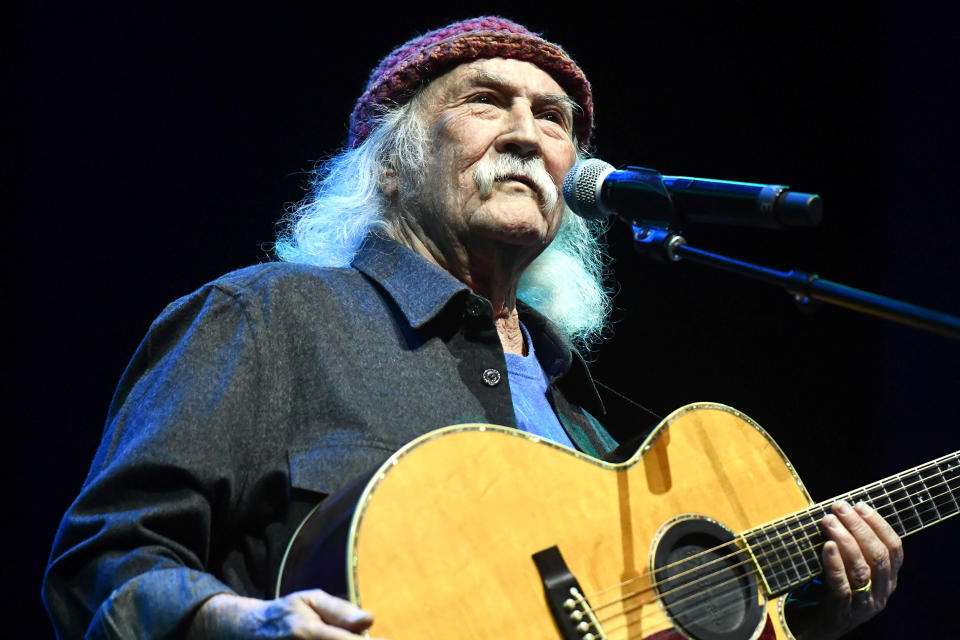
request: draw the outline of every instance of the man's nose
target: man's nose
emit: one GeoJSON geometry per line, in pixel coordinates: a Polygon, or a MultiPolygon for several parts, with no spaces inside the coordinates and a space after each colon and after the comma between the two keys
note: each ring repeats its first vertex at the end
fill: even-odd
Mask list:
{"type": "Polygon", "coordinates": [[[509,112],[506,119],[504,132],[497,139],[496,148],[499,153],[512,153],[522,157],[533,157],[541,155],[541,142],[540,133],[533,113],[528,105],[515,105],[509,112]]]}

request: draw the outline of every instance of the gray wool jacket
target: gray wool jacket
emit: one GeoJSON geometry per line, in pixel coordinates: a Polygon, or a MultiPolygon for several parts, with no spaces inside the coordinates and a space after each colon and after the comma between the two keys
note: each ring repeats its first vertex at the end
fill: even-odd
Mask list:
{"type": "MultiPolygon", "coordinates": [[[[482,422],[516,427],[504,357],[489,302],[437,267],[395,242],[369,237],[349,268],[326,268],[284,263],[261,264],[231,273],[170,304],[151,327],[123,375],[110,408],[103,437],[82,490],[60,524],[46,574],[43,597],[60,638],[166,638],[181,635],[191,614],[210,596],[226,591],[257,597],[272,597],[281,558],[297,525],[315,505],[419,435],[450,424],[482,422]]],[[[605,410],[583,360],[542,316],[525,306],[520,314],[535,343],[537,355],[551,383],[550,400],[571,440],[583,451],[597,457],[609,453],[617,444],[591,414],[602,415],[605,410]]]]}

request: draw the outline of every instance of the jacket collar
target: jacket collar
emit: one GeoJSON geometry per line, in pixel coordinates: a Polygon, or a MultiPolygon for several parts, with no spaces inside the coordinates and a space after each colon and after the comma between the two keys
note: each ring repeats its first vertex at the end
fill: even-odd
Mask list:
{"type": "Polygon", "coordinates": [[[435,317],[458,294],[469,291],[468,287],[440,268],[399,243],[370,233],[362,243],[351,263],[354,267],[382,286],[394,301],[411,327],[420,328],[435,317]]]}
{"type": "MultiPolygon", "coordinates": [[[[447,272],[395,241],[370,233],[365,239],[351,262],[352,266],[380,285],[391,297],[411,327],[420,328],[433,319],[456,297],[466,299],[470,293],[469,288],[447,272]]],[[[592,412],[603,415],[605,410],[584,360],[547,318],[525,303],[518,301],[518,310],[521,319],[536,342],[537,356],[550,382],[559,384],[573,401],[592,412]]]]}

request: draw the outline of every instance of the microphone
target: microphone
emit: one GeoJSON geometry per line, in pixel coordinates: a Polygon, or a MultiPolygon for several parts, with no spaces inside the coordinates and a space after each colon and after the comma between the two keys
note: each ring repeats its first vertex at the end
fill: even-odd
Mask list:
{"type": "Polygon", "coordinates": [[[568,173],[563,181],[562,192],[567,205],[577,214],[588,219],[617,215],[635,225],[670,225],[693,223],[706,223],[775,229],[816,226],[822,220],[822,200],[818,195],[791,191],[787,186],[676,176],[665,176],[654,170],[632,166],[619,170],[599,159],[588,159],[577,163],[568,173]]]}

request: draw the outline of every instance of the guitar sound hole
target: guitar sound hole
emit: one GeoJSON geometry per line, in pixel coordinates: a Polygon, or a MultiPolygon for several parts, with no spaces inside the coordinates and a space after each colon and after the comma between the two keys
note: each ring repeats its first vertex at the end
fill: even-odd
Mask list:
{"type": "Polygon", "coordinates": [[[752,566],[747,555],[736,544],[732,533],[714,521],[699,517],[692,516],[670,524],[658,541],[654,555],[654,573],[657,592],[670,617],[688,636],[701,640],[747,640],[753,636],[764,619],[765,609],[758,595],[758,584],[751,570],[752,566]]]}

